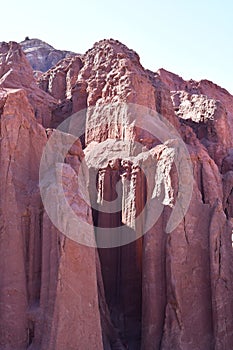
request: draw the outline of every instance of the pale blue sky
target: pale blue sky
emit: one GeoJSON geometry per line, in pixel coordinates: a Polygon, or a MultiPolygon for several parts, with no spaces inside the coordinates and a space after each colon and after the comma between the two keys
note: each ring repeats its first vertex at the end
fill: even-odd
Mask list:
{"type": "Polygon", "coordinates": [[[71,50],[76,52],[83,53],[97,41],[106,38],[112,38],[117,39],[136,51],[140,54],[142,65],[154,71],[162,67],[178,74],[187,79],[192,78],[196,80],[207,78],[226,88],[233,94],[233,70],[232,66],[233,50],[233,0],[185,0],[144,0],[139,1],[127,0],[101,0],[97,1],[91,0],[66,0],[62,1],[46,0],[35,1],[31,0],[13,1],[8,0],[1,3],[1,30],[0,41],[7,41],[11,40],[20,41],[26,36],[33,38],[37,37],[49,43],[57,48],[71,50]]]}

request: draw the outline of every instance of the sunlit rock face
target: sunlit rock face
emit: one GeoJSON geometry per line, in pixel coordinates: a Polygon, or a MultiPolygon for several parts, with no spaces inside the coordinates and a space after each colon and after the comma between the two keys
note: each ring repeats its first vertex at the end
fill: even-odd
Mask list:
{"type": "Polygon", "coordinates": [[[0,105],[1,127],[0,160],[1,164],[0,209],[1,222],[0,249],[0,350],[64,350],[110,350],[119,349],[142,350],[214,350],[231,349],[233,341],[233,287],[231,238],[233,209],[233,153],[232,149],[233,115],[233,97],[227,91],[208,81],[186,81],[174,74],[161,69],[156,73],[143,69],[138,54],[114,39],[99,41],[83,55],[54,50],[51,46],[35,38],[21,43],[0,43],[0,105]],[[91,237],[91,242],[101,243],[97,232],[102,228],[109,230],[109,236],[97,247],[83,245],[80,240],[60,232],[44,208],[39,189],[39,170],[43,150],[53,139],[51,156],[58,153],[59,145],[69,138],[75,124],[69,123],[70,129],[57,132],[55,128],[74,114],[81,133],[67,150],[63,158],[58,158],[55,170],[51,168],[51,158],[45,156],[45,173],[59,175],[63,190],[58,192],[55,181],[47,181],[45,191],[53,200],[51,207],[56,218],[68,229],[72,224],[72,216],[61,217],[60,196],[64,196],[73,213],[83,224],[76,227],[74,235],[91,237]],[[167,226],[173,214],[181,192],[192,185],[188,209],[168,234],[167,226]],[[176,146],[179,139],[184,141],[192,166],[192,175],[184,166],[176,146]],[[128,244],[113,245],[110,231],[117,228],[122,241],[129,236],[128,244]],[[156,135],[153,128],[160,125],[156,115],[168,122],[156,135]],[[166,140],[160,139],[168,124],[171,132],[166,134],[166,140]],[[158,199],[155,206],[147,202],[153,196],[158,199]],[[81,131],[81,118],[85,114],[85,128],[81,131]],[[113,212],[104,210],[112,204],[113,212]]]}

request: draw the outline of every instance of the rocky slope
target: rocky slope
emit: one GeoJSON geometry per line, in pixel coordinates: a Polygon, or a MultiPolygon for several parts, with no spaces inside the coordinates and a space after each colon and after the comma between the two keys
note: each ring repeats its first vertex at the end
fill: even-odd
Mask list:
{"type": "MultiPolygon", "coordinates": [[[[233,207],[233,154],[232,150],[233,98],[227,91],[208,81],[186,81],[174,74],[161,69],[156,73],[143,69],[136,53],[117,41],[111,39],[98,42],[83,55],[71,55],[58,62],[52,61],[44,66],[50,46],[38,51],[33,49],[33,57],[27,53],[27,42],[23,42],[23,48],[34,69],[47,70],[36,79],[21,46],[16,43],[1,43],[0,50],[1,175],[0,288],[0,350],[64,350],[126,349],[135,350],[214,350],[230,349],[233,342],[233,281],[231,240],[233,207]],[[67,152],[62,169],[62,184],[66,199],[74,212],[86,226],[76,226],[77,235],[83,235],[83,227],[90,227],[88,234],[98,240],[98,228],[127,227],[126,235],[139,238],[128,244],[115,247],[96,248],[83,245],[61,233],[52,223],[43,207],[39,189],[39,170],[42,153],[47,141],[53,137],[55,128],[63,121],[87,107],[85,133],[67,152]],[[146,123],[147,119],[139,115],[139,124],[135,125],[138,110],[127,109],[125,103],[135,104],[157,111],[176,129],[185,143],[192,161],[194,181],[189,206],[186,214],[170,234],[166,234],[166,226],[172,213],[171,202],[179,203],[178,190],[190,184],[190,175],[183,166],[182,159],[176,158],[174,134],[166,138],[166,142],[161,142],[146,123]],[[118,182],[122,188],[121,207],[112,213],[104,212],[104,202],[114,202],[118,182]],[[167,204],[156,222],[157,206],[145,206],[153,190],[167,204]],[[115,156],[113,149],[123,150],[121,140],[135,143],[138,147],[130,149],[129,157],[115,156]],[[96,174],[97,199],[90,188],[84,185],[92,171],[96,174]],[[177,169],[181,169],[183,184],[179,182],[177,169]],[[148,226],[148,231],[143,237],[139,234],[148,226]],[[136,219],[143,212],[141,221],[136,219]]],[[[57,193],[54,182],[48,184],[46,191],[52,196],[57,193]]],[[[62,217],[62,222],[67,229],[71,223],[69,217],[62,217]]],[[[59,217],[59,206],[54,202],[54,215],[59,217]]]]}
{"type": "Polygon", "coordinates": [[[35,71],[39,71],[44,72],[51,68],[51,67],[55,65],[61,60],[67,57],[76,55],[75,53],[68,51],[62,50],[58,50],[46,43],[38,39],[29,39],[27,36],[20,44],[26,56],[32,67],[35,71]]]}

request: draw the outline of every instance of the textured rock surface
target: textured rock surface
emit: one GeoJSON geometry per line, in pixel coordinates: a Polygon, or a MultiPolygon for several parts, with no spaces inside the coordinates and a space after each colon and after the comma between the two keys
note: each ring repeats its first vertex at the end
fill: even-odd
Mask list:
{"type": "Polygon", "coordinates": [[[1,64],[0,69],[0,83],[1,89],[9,89],[23,88],[27,95],[29,101],[34,110],[34,114],[37,120],[45,126],[50,126],[52,114],[52,110],[56,107],[57,101],[43,92],[41,89],[39,89],[33,76],[33,72],[31,67],[24,54],[19,44],[14,42],[6,43],[0,43],[0,60],[1,64]]]}
{"type": "MultiPolygon", "coordinates": [[[[233,122],[233,98],[227,91],[208,81],[187,81],[162,69],[155,73],[143,69],[136,53],[116,40],[102,40],[82,56],[61,57],[49,45],[37,40],[26,40],[21,44],[27,56],[16,43],[0,43],[0,103],[1,129],[0,160],[1,164],[0,209],[1,222],[0,245],[0,350],[64,350],[126,349],[135,350],[213,350],[231,349],[233,341],[233,282],[231,237],[233,210],[233,157],[232,144],[233,122]],[[40,158],[47,140],[53,133],[52,129],[72,114],[88,107],[85,135],[67,153],[62,169],[62,184],[66,199],[74,212],[88,224],[108,228],[126,225],[129,236],[136,235],[145,227],[151,227],[144,236],[125,246],[97,249],[83,246],[64,236],[50,221],[42,206],[38,184],[40,158]],[[155,110],[163,115],[177,130],[186,144],[193,164],[194,184],[191,201],[186,215],[176,228],[168,235],[165,230],[179,186],[177,172],[174,165],[174,139],[163,144],[145,128],[146,119],[141,121],[141,127],[135,127],[134,120],[137,114],[120,107],[116,114],[106,103],[135,103],[155,110]],[[154,189],[166,205],[157,222],[151,225],[157,209],[151,205],[143,212],[146,201],[154,189]],[[112,214],[101,211],[105,201],[115,201],[117,186],[121,187],[120,209],[112,214]],[[128,157],[115,156],[113,150],[123,148],[121,141],[137,141],[138,147],[130,149],[128,157]],[[96,192],[80,186],[80,177],[82,183],[90,177],[92,171],[96,172],[96,192]],[[91,212],[90,205],[82,200],[89,197],[97,208],[91,212]],[[26,56],[34,68],[47,71],[42,74],[34,74],[26,56]],[[139,223],[135,219],[142,212],[142,219],[139,223]],[[87,165],[91,170],[88,176],[87,165]]],[[[47,190],[52,197],[56,191],[55,183],[49,183],[47,190]]],[[[63,219],[64,226],[69,225],[69,217],[63,219]]],[[[77,226],[77,233],[82,234],[81,228],[77,226]]],[[[184,170],[184,183],[188,180],[184,170]]],[[[55,211],[59,217],[59,208],[55,207],[55,211]]]]}
{"type": "Polygon", "coordinates": [[[75,53],[68,51],[56,50],[50,45],[38,39],[33,39],[25,38],[20,44],[25,54],[33,69],[33,70],[38,71],[44,72],[51,68],[51,67],[55,65],[61,60],[66,57],[75,55],[75,53]]]}
{"type": "MultiPolygon", "coordinates": [[[[36,86],[31,69],[28,64],[23,53],[17,44],[12,43],[7,46],[3,44],[2,59],[1,112],[1,211],[0,272],[0,349],[9,349],[16,350],[27,349],[77,349],[77,344],[80,349],[102,349],[102,340],[98,302],[97,280],[95,263],[97,255],[93,249],[81,246],[63,237],[51,223],[43,210],[38,186],[40,161],[42,152],[47,140],[46,131],[36,118],[34,98],[30,101],[28,96],[34,94],[35,99],[37,93],[47,99],[44,103],[51,100],[50,96],[45,93],[36,86]],[[20,74],[20,67],[25,70],[25,82],[20,74]],[[15,89],[7,87],[15,80],[15,89]],[[9,62],[7,71],[5,61],[9,62]]],[[[80,145],[75,154],[71,155],[74,164],[79,164],[82,153],[80,145]]],[[[70,178],[72,174],[72,168],[68,163],[64,177],[70,178]]],[[[67,186],[67,198],[74,189],[67,186]]],[[[87,216],[85,220],[92,220],[87,216]]]]}

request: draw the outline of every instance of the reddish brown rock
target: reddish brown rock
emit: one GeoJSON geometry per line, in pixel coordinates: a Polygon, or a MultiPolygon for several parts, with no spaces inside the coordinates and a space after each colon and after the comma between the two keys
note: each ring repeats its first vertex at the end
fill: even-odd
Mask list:
{"type": "MultiPolygon", "coordinates": [[[[31,86],[12,89],[8,88],[8,80],[3,84],[4,88],[1,93],[1,227],[1,259],[0,306],[1,310],[0,321],[0,349],[6,349],[19,350],[29,348],[33,349],[76,348],[77,344],[84,349],[89,347],[98,349],[102,349],[102,340],[98,302],[98,294],[95,262],[96,254],[93,248],[83,248],[69,239],[65,240],[53,226],[43,211],[38,185],[40,160],[42,152],[47,140],[45,129],[36,119],[34,109],[28,98],[28,93],[33,85],[33,76],[31,86]],[[70,315],[65,319],[61,307],[70,315]],[[76,323],[76,313],[80,315],[76,323]],[[73,275],[80,275],[77,280],[73,275]],[[70,321],[74,326],[70,328],[70,321]],[[87,280],[91,283],[88,287],[87,280]]],[[[76,151],[70,150],[78,165],[82,152],[79,145],[76,151]]],[[[12,59],[13,74],[18,72],[12,59]]],[[[70,165],[67,169],[69,178],[72,173],[70,165]]],[[[16,52],[20,51],[15,43],[16,52]]]]}
{"type": "MultiPolygon", "coordinates": [[[[118,349],[143,350],[230,349],[233,339],[233,283],[231,234],[233,209],[232,142],[233,97],[225,90],[206,80],[200,82],[188,81],[164,70],[155,73],[144,70],[136,53],[117,41],[111,39],[101,41],[85,54],[63,59],[42,75],[36,74],[37,80],[19,45],[15,43],[0,44],[1,173],[0,308],[0,349],[13,350],[97,349],[110,350],[118,349]],[[88,234],[94,239],[93,223],[98,227],[112,228],[126,224],[128,237],[138,237],[145,226],[149,231],[141,238],[124,246],[97,249],[83,246],[73,240],[74,236],[66,237],[54,227],[42,206],[38,185],[40,157],[47,140],[45,127],[53,128],[72,114],[90,106],[87,112],[85,140],[76,141],[56,169],[61,173],[63,189],[60,193],[52,180],[46,188],[57,220],[65,227],[71,225],[71,217],[62,215],[56,201],[64,193],[65,199],[75,214],[91,227],[88,234]],[[146,131],[147,119],[141,118],[141,124],[134,126],[140,109],[129,110],[123,103],[133,103],[156,110],[173,125],[184,140],[192,161],[194,181],[190,205],[186,214],[172,232],[167,234],[166,227],[174,206],[178,201],[179,180],[177,168],[182,172],[184,184],[190,184],[189,176],[177,155],[173,132],[163,144],[150,128],[146,131]],[[143,211],[148,198],[153,192],[166,207],[157,221],[153,222],[158,208],[152,204],[143,211]],[[116,199],[119,188],[120,208],[112,214],[101,211],[105,202],[109,203],[116,199]],[[122,151],[129,140],[138,143],[125,156],[122,151]],[[94,187],[82,185],[91,178],[91,171],[95,171],[94,187]],[[90,202],[97,205],[91,213],[90,202]],[[119,106],[115,111],[109,103],[119,106]],[[117,149],[121,151],[118,157],[114,153],[117,149]],[[142,220],[136,221],[141,212],[142,220]]],[[[53,150],[55,155],[61,141],[65,142],[67,134],[59,132],[53,150]]],[[[79,225],[75,233],[85,238],[86,233],[79,225]]],[[[48,129],[47,135],[53,138],[54,130],[48,129]]],[[[51,171],[48,157],[46,171],[51,171]]]]}
{"type": "Polygon", "coordinates": [[[63,60],[57,65],[49,70],[45,73],[39,77],[38,83],[40,88],[47,92],[55,98],[62,101],[66,98],[70,98],[72,89],[74,88],[77,80],[78,74],[83,64],[79,55],[74,57],[67,58],[63,60]]]}
{"type": "Polygon", "coordinates": [[[6,91],[4,98],[5,102],[2,108],[1,121],[1,187],[1,253],[0,264],[1,272],[0,293],[1,297],[0,327],[1,331],[0,344],[0,349],[26,349],[29,339],[28,318],[27,314],[29,305],[34,307],[38,300],[40,292],[41,248],[40,232],[41,204],[38,186],[38,167],[42,150],[46,142],[46,135],[42,126],[37,123],[34,117],[33,110],[29,103],[25,92],[18,89],[6,91]]]}
{"type": "Polygon", "coordinates": [[[46,127],[49,127],[51,124],[51,117],[52,111],[55,107],[58,102],[40,89],[39,89],[34,78],[32,69],[23,52],[19,44],[14,42],[6,43],[0,43],[0,59],[1,63],[0,72],[0,87],[10,89],[23,88],[27,94],[28,99],[32,107],[33,107],[34,113],[38,121],[46,127]]]}

